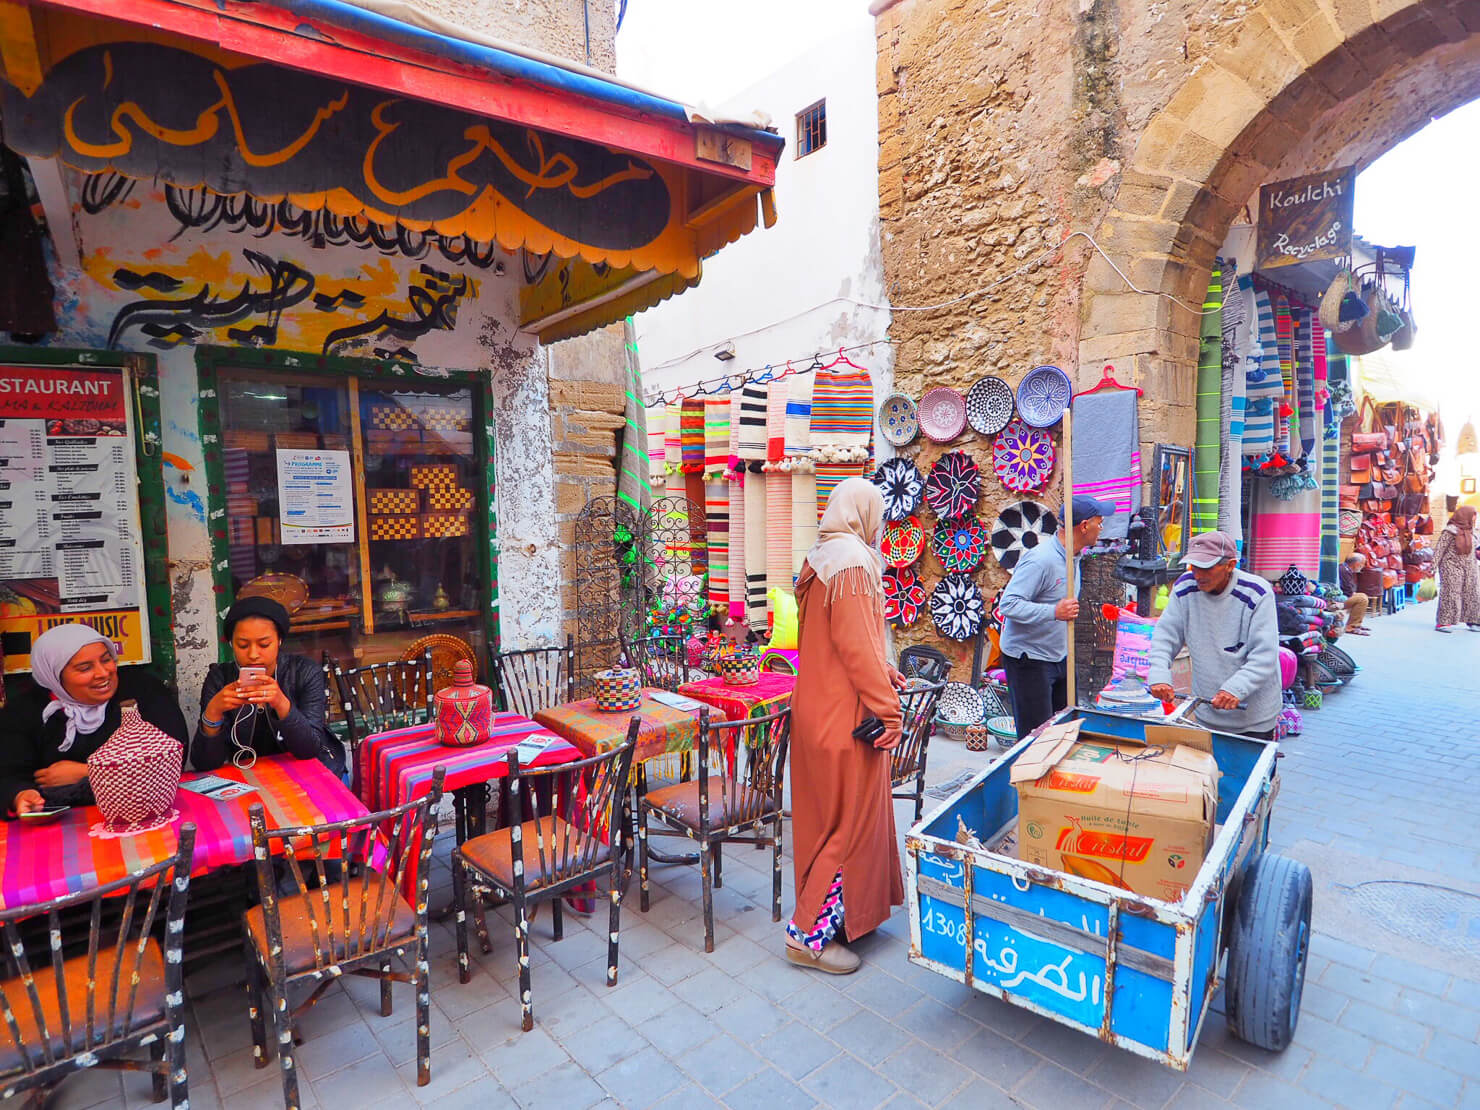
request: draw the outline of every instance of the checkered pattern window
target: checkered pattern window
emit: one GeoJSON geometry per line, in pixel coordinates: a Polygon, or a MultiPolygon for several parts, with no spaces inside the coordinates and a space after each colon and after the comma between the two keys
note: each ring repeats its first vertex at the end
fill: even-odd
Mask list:
{"type": "Polygon", "coordinates": [[[797,129],[795,150],[797,158],[801,158],[825,146],[827,139],[826,99],[818,101],[797,114],[797,129]]]}

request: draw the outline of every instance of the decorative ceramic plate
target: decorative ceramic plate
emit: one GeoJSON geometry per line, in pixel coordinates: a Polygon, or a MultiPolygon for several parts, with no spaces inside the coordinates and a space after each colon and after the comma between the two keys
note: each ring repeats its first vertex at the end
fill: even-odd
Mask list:
{"type": "Polygon", "coordinates": [[[881,464],[870,479],[881,491],[884,501],[885,521],[901,521],[916,510],[919,506],[924,489],[924,479],[913,462],[908,459],[896,457],[881,464]]]}
{"type": "Polygon", "coordinates": [[[924,547],[924,530],[917,516],[910,515],[899,521],[886,523],[880,547],[887,566],[897,568],[907,568],[919,559],[924,547]]]}
{"type": "Polygon", "coordinates": [[[951,574],[945,576],[932,593],[930,601],[932,618],[938,630],[950,639],[967,640],[976,635],[984,620],[985,604],[980,591],[972,579],[964,575],[951,574]]]}
{"type": "Polygon", "coordinates": [[[904,446],[914,441],[919,433],[919,416],[914,402],[905,395],[897,393],[885,398],[878,411],[879,426],[882,437],[894,446],[904,446]]]}
{"type": "Polygon", "coordinates": [[[980,692],[967,683],[956,681],[947,682],[941,693],[937,706],[937,718],[949,724],[958,725],[977,724],[983,720],[985,713],[985,703],[980,692]]]}
{"type": "Polygon", "coordinates": [[[884,611],[886,619],[897,626],[904,627],[914,624],[928,599],[924,588],[913,571],[907,567],[891,568],[885,570],[883,577],[884,595],[884,611]]]}
{"type": "Polygon", "coordinates": [[[937,524],[932,537],[932,547],[937,558],[948,573],[969,573],[975,571],[982,563],[990,544],[989,534],[979,520],[974,517],[968,517],[955,521],[943,521],[937,524]]]}
{"type": "Polygon", "coordinates": [[[424,650],[429,650],[431,655],[433,693],[453,684],[455,663],[465,660],[472,665],[476,676],[478,666],[476,654],[468,643],[455,635],[444,633],[434,633],[419,638],[407,646],[399,658],[406,663],[418,660],[424,650]]]}
{"type": "Polygon", "coordinates": [[[274,572],[262,575],[247,582],[236,594],[237,599],[252,597],[266,597],[279,603],[292,615],[307,601],[310,591],[306,582],[293,574],[274,572]]]}
{"type": "Polygon", "coordinates": [[[1032,427],[1047,428],[1059,422],[1072,397],[1072,386],[1067,375],[1057,366],[1046,365],[1033,368],[1020,382],[1017,393],[1017,407],[1020,418],[1032,427]]]}
{"type": "Polygon", "coordinates": [[[1029,426],[1021,420],[1012,420],[999,435],[993,445],[993,471],[1006,488],[1015,492],[1029,493],[1039,490],[1048,482],[1054,465],[1055,453],[1050,433],[1029,426]]]}
{"type": "Polygon", "coordinates": [[[983,435],[994,435],[1001,431],[1012,418],[1015,406],[1013,393],[1009,383],[995,376],[987,376],[977,381],[971,388],[966,397],[967,417],[972,429],[983,435]]]}
{"type": "Polygon", "coordinates": [[[924,496],[927,503],[943,521],[958,519],[969,514],[976,504],[980,493],[980,473],[978,465],[970,455],[960,451],[953,451],[941,456],[935,463],[925,481],[924,496]]]}
{"type": "Polygon", "coordinates": [[[992,548],[1000,565],[1009,572],[1013,570],[1024,552],[1031,549],[1056,532],[1058,524],[1055,514],[1043,504],[1029,499],[1007,506],[999,515],[991,537],[992,548]]]}
{"type": "Polygon", "coordinates": [[[966,403],[960,393],[948,387],[937,387],[928,391],[919,402],[919,429],[930,439],[939,443],[947,443],[958,437],[966,427],[966,403]]]}

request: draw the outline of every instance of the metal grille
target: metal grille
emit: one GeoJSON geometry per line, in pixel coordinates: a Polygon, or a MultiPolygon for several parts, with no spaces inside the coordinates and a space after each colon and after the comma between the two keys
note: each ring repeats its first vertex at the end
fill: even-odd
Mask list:
{"type": "Polygon", "coordinates": [[[826,105],[825,100],[820,100],[799,112],[796,117],[797,124],[796,157],[801,158],[823,147],[826,143],[827,137],[826,105]]]}
{"type": "Polygon", "coordinates": [[[1434,884],[1396,880],[1370,880],[1348,888],[1355,904],[1387,929],[1401,936],[1434,948],[1473,958],[1480,958],[1480,896],[1467,892],[1434,884]]]}

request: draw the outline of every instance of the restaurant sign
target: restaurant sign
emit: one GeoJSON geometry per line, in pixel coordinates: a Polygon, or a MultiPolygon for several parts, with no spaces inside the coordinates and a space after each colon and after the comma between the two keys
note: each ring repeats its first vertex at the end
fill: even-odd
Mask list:
{"type": "Polygon", "coordinates": [[[125,376],[119,370],[0,366],[0,635],[6,672],[29,670],[31,642],[55,624],[86,623],[113,642],[120,663],[131,664],[151,661],[131,410],[125,376]]]}
{"type": "Polygon", "coordinates": [[[1256,270],[1265,270],[1304,262],[1344,258],[1351,253],[1355,167],[1346,167],[1261,186],[1259,203],[1256,270]]]}

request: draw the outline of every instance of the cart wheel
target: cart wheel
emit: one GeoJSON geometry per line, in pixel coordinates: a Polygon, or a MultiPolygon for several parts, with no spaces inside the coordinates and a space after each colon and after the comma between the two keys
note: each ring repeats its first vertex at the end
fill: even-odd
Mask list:
{"type": "Polygon", "coordinates": [[[1272,852],[1265,852],[1250,865],[1239,885],[1230,940],[1225,998],[1227,1019],[1231,1032],[1241,1040],[1271,1051],[1281,1051],[1289,1045],[1298,1021],[1309,946],[1313,883],[1307,866],[1272,852]]]}

